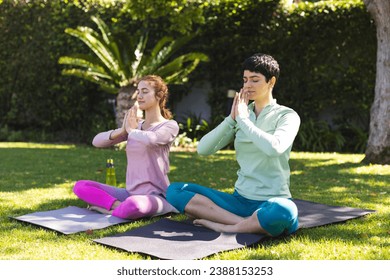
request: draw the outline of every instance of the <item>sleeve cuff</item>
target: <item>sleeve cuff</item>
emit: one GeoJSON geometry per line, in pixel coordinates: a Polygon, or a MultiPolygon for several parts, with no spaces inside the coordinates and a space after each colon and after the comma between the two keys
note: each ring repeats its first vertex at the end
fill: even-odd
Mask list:
{"type": "Polygon", "coordinates": [[[238,116],[237,115],[236,120],[239,125],[241,125],[247,121],[248,120],[250,119],[248,117],[244,117],[238,116]]]}
{"type": "Polygon", "coordinates": [[[225,120],[229,126],[234,127],[236,125],[236,121],[230,116],[232,115],[230,115],[226,117],[225,120]]]}

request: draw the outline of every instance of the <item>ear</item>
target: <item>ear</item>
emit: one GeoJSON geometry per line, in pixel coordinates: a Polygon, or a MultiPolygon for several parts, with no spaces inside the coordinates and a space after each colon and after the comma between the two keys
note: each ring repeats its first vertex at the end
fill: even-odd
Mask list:
{"type": "Polygon", "coordinates": [[[268,81],[270,82],[268,82],[270,87],[274,87],[276,83],[276,77],[274,76],[268,81]]]}

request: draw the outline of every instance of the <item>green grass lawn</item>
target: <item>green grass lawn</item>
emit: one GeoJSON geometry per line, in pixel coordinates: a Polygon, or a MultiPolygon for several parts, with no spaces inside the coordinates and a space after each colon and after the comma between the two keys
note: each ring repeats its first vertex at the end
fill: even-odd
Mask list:
{"type": "MultiPolygon", "coordinates": [[[[109,149],[100,149],[84,146],[17,143],[0,143],[0,260],[91,260],[150,259],[144,255],[116,250],[95,243],[91,240],[122,232],[156,221],[157,217],[95,231],[91,234],[83,233],[64,235],[35,226],[19,222],[9,218],[37,211],[53,210],[71,205],[82,207],[87,206],[72,193],[73,182],[82,179],[87,179],[105,182],[105,163],[107,158],[112,157],[116,165],[117,179],[120,186],[124,186],[126,159],[124,151],[109,149]]],[[[291,158],[291,190],[294,197],[326,204],[377,210],[376,213],[344,223],[316,228],[299,230],[295,235],[283,239],[269,240],[253,247],[225,252],[211,256],[207,259],[252,259],[337,260],[341,259],[354,260],[390,260],[390,167],[385,165],[367,165],[360,163],[364,155],[358,154],[315,153],[301,153],[293,152],[291,158]]],[[[236,178],[237,165],[232,151],[223,151],[213,156],[203,157],[191,152],[171,152],[170,181],[189,181],[231,192],[236,178]]],[[[173,215],[172,219],[183,219],[184,215],[173,215]]]]}

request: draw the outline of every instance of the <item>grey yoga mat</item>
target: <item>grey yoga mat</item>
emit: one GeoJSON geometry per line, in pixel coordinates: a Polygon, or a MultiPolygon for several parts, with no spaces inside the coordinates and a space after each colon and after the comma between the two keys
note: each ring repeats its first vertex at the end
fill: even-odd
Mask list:
{"type": "MultiPolygon", "coordinates": [[[[123,233],[94,240],[97,243],[124,250],[130,252],[137,252],[153,256],[162,259],[198,259],[223,251],[241,248],[252,245],[268,237],[266,235],[258,234],[235,234],[219,233],[199,226],[195,226],[189,221],[180,222],[167,219],[162,219],[158,221],[123,233]]],[[[347,207],[331,206],[298,199],[294,200],[298,207],[299,215],[300,228],[308,228],[341,222],[366,215],[375,211],[347,207]]]]}
{"type": "Polygon", "coordinates": [[[131,221],[108,215],[103,214],[83,208],[73,206],[49,211],[37,212],[16,217],[13,217],[13,219],[33,224],[50,229],[66,234],[71,234],[85,231],[105,228],[113,225],[131,222],[131,221]]]}

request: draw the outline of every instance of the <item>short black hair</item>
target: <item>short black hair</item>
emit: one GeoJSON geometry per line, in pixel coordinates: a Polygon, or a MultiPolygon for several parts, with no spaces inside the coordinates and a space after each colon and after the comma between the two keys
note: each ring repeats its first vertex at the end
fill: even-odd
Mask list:
{"type": "Polygon", "coordinates": [[[266,54],[260,53],[256,53],[250,57],[245,60],[242,65],[242,69],[243,71],[247,70],[253,72],[259,73],[265,76],[267,83],[273,76],[277,79],[278,79],[280,71],[278,62],[271,56],[266,54]]]}

